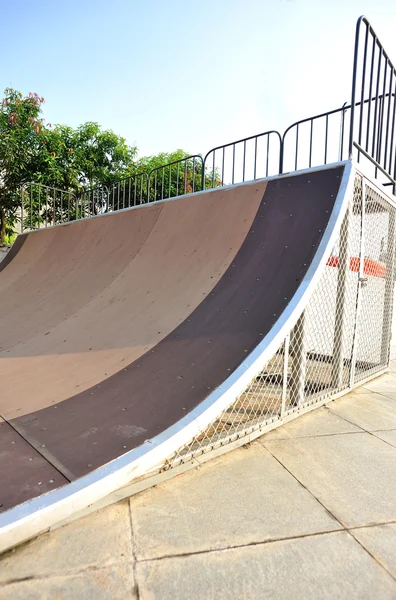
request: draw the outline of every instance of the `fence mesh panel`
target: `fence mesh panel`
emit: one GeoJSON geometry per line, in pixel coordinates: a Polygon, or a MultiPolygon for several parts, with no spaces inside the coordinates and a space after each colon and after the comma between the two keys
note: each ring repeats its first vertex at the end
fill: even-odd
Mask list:
{"type": "Polygon", "coordinates": [[[272,423],[305,407],[324,401],[349,388],[356,382],[386,367],[389,359],[394,275],[394,231],[395,209],[367,184],[363,185],[362,176],[356,175],[353,194],[342,223],[339,234],[316,288],[290,334],[285,338],[276,352],[233,403],[218,416],[215,421],[168,460],[164,468],[170,468],[215,449],[262,430],[272,423]],[[369,281],[366,287],[361,272],[362,251],[369,281]]]}

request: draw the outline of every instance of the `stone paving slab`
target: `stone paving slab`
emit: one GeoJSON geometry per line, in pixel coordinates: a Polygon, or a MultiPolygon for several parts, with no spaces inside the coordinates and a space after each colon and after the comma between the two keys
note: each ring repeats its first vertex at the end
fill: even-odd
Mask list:
{"type": "Polygon", "coordinates": [[[369,431],[392,429],[396,429],[396,401],[377,393],[362,389],[351,393],[346,396],[329,403],[327,408],[333,413],[348,420],[355,425],[369,431]]]}
{"type": "Polygon", "coordinates": [[[79,571],[97,566],[106,566],[132,560],[132,548],[130,519],[128,501],[124,501],[76,521],[49,533],[43,535],[4,555],[0,559],[0,583],[21,578],[41,577],[56,574],[65,574],[71,571],[79,571]]]}
{"type": "Polygon", "coordinates": [[[227,600],[300,599],[309,600],[346,598],[351,599],[368,599],[394,600],[396,596],[396,581],[346,532],[338,532],[223,551],[137,563],[137,578],[139,585],[140,600],[160,599],[165,600],[227,600]]]}
{"type": "Polygon", "coordinates": [[[390,372],[364,385],[362,389],[372,391],[377,393],[382,394],[396,400],[396,373],[390,372]]]}
{"type": "Polygon", "coordinates": [[[289,422],[284,425],[265,434],[264,440],[281,439],[285,439],[337,434],[342,433],[347,433],[362,432],[361,428],[349,422],[338,415],[328,410],[328,408],[322,407],[314,411],[306,414],[295,420],[289,422]]]}
{"type": "Polygon", "coordinates": [[[376,431],[372,434],[374,435],[385,441],[395,447],[396,447],[396,429],[392,430],[384,431],[376,431]]]}
{"type": "Polygon", "coordinates": [[[34,579],[4,586],[0,590],[0,600],[130,600],[137,600],[132,564],[126,564],[120,566],[91,570],[68,576],[59,576],[43,579],[34,579]]]}
{"type": "Polygon", "coordinates": [[[357,539],[386,569],[396,580],[396,523],[392,523],[365,528],[351,530],[351,532],[357,539]]]}
{"type": "Polygon", "coordinates": [[[396,520],[396,449],[378,438],[368,433],[357,433],[286,440],[266,440],[265,436],[261,441],[280,462],[317,498],[324,504],[328,510],[348,528],[396,520]]]}
{"type": "Polygon", "coordinates": [[[247,450],[241,449],[211,461],[198,470],[190,471],[162,485],[131,498],[131,511],[138,559],[142,559],[215,549],[319,532],[339,529],[340,525],[327,512],[279,463],[260,443],[256,441],[247,450]]]}

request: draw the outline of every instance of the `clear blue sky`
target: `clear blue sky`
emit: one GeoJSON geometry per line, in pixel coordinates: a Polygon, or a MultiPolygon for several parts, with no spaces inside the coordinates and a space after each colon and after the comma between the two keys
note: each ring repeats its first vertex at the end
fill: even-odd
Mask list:
{"type": "Polygon", "coordinates": [[[298,119],[342,105],[349,98],[355,23],[362,12],[369,18],[391,57],[396,61],[396,0],[207,0],[195,2],[176,0],[0,0],[1,14],[0,28],[1,84],[3,88],[11,86],[25,93],[32,91],[45,97],[44,117],[50,122],[76,126],[88,120],[96,121],[126,138],[128,142],[137,144],[141,155],[182,148],[190,152],[204,152],[213,146],[272,128],[281,129],[298,119]]]}

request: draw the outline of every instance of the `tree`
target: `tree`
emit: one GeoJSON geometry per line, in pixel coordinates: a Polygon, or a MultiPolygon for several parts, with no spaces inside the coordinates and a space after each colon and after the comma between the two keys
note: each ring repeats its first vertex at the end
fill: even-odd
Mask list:
{"type": "Polygon", "coordinates": [[[36,171],[37,160],[42,148],[42,138],[43,122],[40,117],[41,109],[44,99],[33,93],[23,97],[21,93],[8,87],[1,105],[0,116],[0,243],[4,242],[6,232],[11,233],[16,217],[19,200],[18,190],[20,185],[30,179],[32,173],[36,171]]]}
{"type": "Polygon", "coordinates": [[[4,241],[7,230],[11,234],[18,219],[23,218],[27,227],[37,226],[41,223],[53,223],[77,216],[76,196],[86,188],[109,185],[112,181],[122,178],[133,169],[133,162],[137,153],[136,147],[127,144],[125,139],[109,130],[102,130],[98,123],[88,122],[75,129],[65,125],[47,125],[41,117],[43,99],[36,94],[30,94],[24,98],[19,91],[7,89],[1,106],[0,121],[0,243],[4,241]],[[39,186],[30,185],[21,195],[21,186],[32,181],[55,189],[43,191],[39,186]]]}

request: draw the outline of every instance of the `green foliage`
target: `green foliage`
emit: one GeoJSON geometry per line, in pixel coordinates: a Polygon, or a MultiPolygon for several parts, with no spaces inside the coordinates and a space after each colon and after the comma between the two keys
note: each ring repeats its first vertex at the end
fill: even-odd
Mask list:
{"type": "Polygon", "coordinates": [[[15,214],[18,201],[18,188],[20,184],[28,180],[37,169],[38,157],[42,149],[41,136],[44,122],[40,119],[41,109],[44,99],[35,94],[30,94],[24,98],[20,92],[7,87],[0,109],[0,243],[4,241],[7,227],[7,220],[10,215],[15,218],[15,214]]]}
{"type": "MultiPolygon", "coordinates": [[[[98,123],[88,122],[75,129],[65,125],[47,125],[41,116],[44,99],[35,94],[24,96],[18,91],[8,88],[4,93],[0,114],[0,243],[13,233],[19,221],[23,221],[23,228],[31,228],[60,222],[95,213],[104,208],[113,209],[202,190],[202,161],[200,157],[188,158],[188,154],[182,150],[137,159],[137,146],[129,146],[125,139],[109,130],[102,130],[98,123]]],[[[218,173],[206,173],[205,187],[212,187],[214,182],[219,183],[218,173]]]]}
{"type": "MultiPolygon", "coordinates": [[[[20,186],[32,181],[60,189],[73,194],[77,194],[87,187],[106,185],[127,175],[133,168],[133,163],[137,153],[136,147],[128,145],[125,139],[108,130],[103,131],[97,123],[88,122],[75,129],[68,126],[46,124],[41,117],[43,100],[36,93],[23,97],[21,93],[12,89],[5,89],[0,114],[0,243],[5,239],[7,228],[13,229],[21,218],[20,209],[21,201],[20,186]]],[[[35,226],[48,220],[53,222],[57,212],[60,219],[69,208],[65,208],[64,199],[60,193],[53,193],[48,203],[53,208],[43,208],[43,200],[40,196],[38,188],[29,187],[30,196],[26,199],[26,190],[23,196],[24,206],[33,214],[25,215],[26,224],[35,226]]]]}

